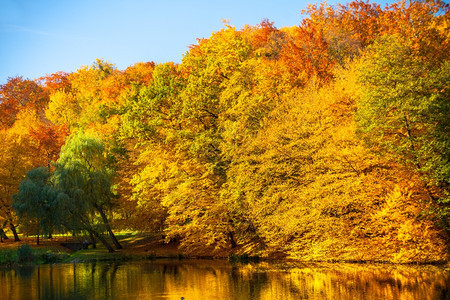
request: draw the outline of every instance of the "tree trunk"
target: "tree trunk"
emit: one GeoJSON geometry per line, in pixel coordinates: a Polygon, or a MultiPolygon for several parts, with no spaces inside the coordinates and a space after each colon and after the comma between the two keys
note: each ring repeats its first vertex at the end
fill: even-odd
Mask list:
{"type": "Polygon", "coordinates": [[[8,239],[7,235],[5,234],[7,233],[5,233],[3,228],[1,228],[0,231],[0,237],[2,238],[2,242],[4,238],[5,240],[8,239]]]}
{"type": "Polygon", "coordinates": [[[108,250],[110,253],[114,252],[114,250],[110,244],[96,231],[91,227],[88,221],[84,219],[84,217],[79,214],[75,214],[71,211],[69,210],[72,215],[74,215],[78,217],[81,222],[85,227],[89,234],[96,237],[108,250]]]}
{"type": "Polygon", "coordinates": [[[94,235],[108,250],[110,253],[114,252],[114,250],[110,244],[99,234],[94,230],[91,228],[87,228],[87,229],[89,233],[94,235]]]}
{"type": "Polygon", "coordinates": [[[39,227],[38,225],[37,230],[36,237],[37,245],[39,245],[40,232],[39,227]]]}
{"type": "Polygon", "coordinates": [[[235,240],[234,234],[235,233],[231,231],[229,232],[228,233],[229,240],[231,244],[231,248],[236,248],[237,246],[237,244],[235,240]]]}
{"type": "Polygon", "coordinates": [[[16,241],[20,241],[20,240],[17,233],[16,229],[13,223],[12,222],[11,220],[10,222],[10,228],[14,236],[14,240],[16,241]]]}
{"type": "Polygon", "coordinates": [[[124,247],[122,247],[112,231],[107,218],[103,210],[99,207],[97,207],[97,209],[99,212],[102,218],[106,228],[113,242],[117,249],[121,249],[124,247]]]}
{"type": "Polygon", "coordinates": [[[89,233],[93,248],[96,248],[96,240],[94,235],[90,232],[89,233]]]}

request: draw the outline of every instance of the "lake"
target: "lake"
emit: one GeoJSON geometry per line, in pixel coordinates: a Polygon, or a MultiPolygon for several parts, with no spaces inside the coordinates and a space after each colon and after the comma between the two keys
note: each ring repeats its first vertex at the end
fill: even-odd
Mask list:
{"type": "Polygon", "coordinates": [[[405,266],[360,264],[312,264],[292,266],[265,263],[241,265],[232,265],[226,261],[204,260],[157,260],[153,261],[79,263],[32,266],[9,269],[0,269],[0,299],[121,299],[172,299],[180,300],[183,296],[185,300],[202,299],[234,299],[239,300],[256,299],[365,299],[445,299],[449,297],[449,272],[437,266],[405,266]]]}

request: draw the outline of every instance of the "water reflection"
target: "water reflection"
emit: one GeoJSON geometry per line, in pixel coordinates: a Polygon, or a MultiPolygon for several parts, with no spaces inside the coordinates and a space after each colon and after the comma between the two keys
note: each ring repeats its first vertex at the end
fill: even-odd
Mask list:
{"type": "Polygon", "coordinates": [[[173,299],[180,300],[183,296],[186,300],[197,299],[234,299],[238,300],[251,299],[371,299],[445,299],[449,294],[449,272],[437,267],[420,267],[361,265],[320,265],[283,268],[263,263],[255,265],[233,266],[226,262],[186,260],[186,261],[164,261],[121,263],[98,263],[45,265],[33,267],[25,267],[8,270],[0,270],[1,299],[152,299],[173,299]]]}

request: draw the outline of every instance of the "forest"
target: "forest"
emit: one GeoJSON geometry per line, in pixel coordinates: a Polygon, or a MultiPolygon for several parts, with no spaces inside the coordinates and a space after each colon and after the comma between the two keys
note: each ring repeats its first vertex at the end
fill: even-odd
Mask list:
{"type": "Polygon", "coordinates": [[[206,249],[213,254],[224,250],[270,257],[285,257],[305,261],[386,261],[399,263],[448,261],[450,202],[450,22],[449,5],[440,0],[399,1],[385,6],[357,0],[344,5],[311,4],[302,12],[298,26],[278,28],[269,20],[237,29],[225,20],[222,29],[190,46],[179,63],[138,62],[124,70],[117,69],[113,63],[100,59],[71,73],[57,72],[34,80],[11,76],[0,88],[0,234],[20,239],[19,234],[46,236],[59,233],[85,232],[105,245],[111,252],[120,247],[113,232],[126,230],[160,233],[167,243],[175,241],[188,253],[206,249]]]}

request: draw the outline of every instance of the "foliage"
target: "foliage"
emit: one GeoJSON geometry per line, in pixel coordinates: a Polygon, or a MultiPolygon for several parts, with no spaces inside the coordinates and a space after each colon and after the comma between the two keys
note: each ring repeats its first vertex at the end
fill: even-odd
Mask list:
{"type": "Polygon", "coordinates": [[[19,187],[19,192],[13,196],[13,202],[12,207],[21,219],[26,219],[37,223],[37,234],[51,234],[55,230],[62,229],[61,225],[67,214],[65,210],[61,209],[57,196],[57,191],[48,183],[50,174],[47,168],[42,167],[28,171],[26,177],[21,183],[19,187]]]}
{"type": "Polygon", "coordinates": [[[83,230],[102,238],[98,231],[108,231],[113,239],[112,228],[125,228],[162,233],[168,242],[176,241],[189,252],[235,253],[239,255],[286,256],[304,260],[369,260],[399,262],[447,260],[449,201],[449,61],[449,5],[439,0],[427,1],[400,1],[382,7],[375,3],[356,1],[343,5],[310,5],[303,13],[303,20],[296,26],[278,29],[268,20],[238,29],[226,22],[222,29],[190,46],[180,63],[137,63],[122,71],[109,62],[98,60],[69,74],[59,72],[33,81],[15,77],[0,87],[1,137],[4,145],[0,152],[0,219],[13,227],[17,220],[10,203],[12,194],[32,189],[54,191],[56,195],[34,193],[22,202],[38,208],[26,214],[34,224],[55,224],[59,222],[74,231],[83,230]],[[52,175],[42,184],[33,185],[26,172],[43,164],[52,175]],[[63,211],[51,213],[51,206],[63,211]]]}
{"type": "Polygon", "coordinates": [[[110,200],[112,196],[111,183],[113,175],[112,171],[107,165],[107,161],[104,155],[104,145],[100,140],[93,137],[87,136],[82,133],[71,136],[61,150],[61,155],[57,162],[55,173],[55,182],[60,190],[72,195],[78,195],[80,201],[84,202],[91,209],[110,205],[110,200]]]}
{"type": "Polygon", "coordinates": [[[28,244],[24,244],[20,246],[17,251],[17,255],[18,263],[27,263],[32,262],[34,258],[32,249],[28,244]]]}
{"type": "Polygon", "coordinates": [[[110,227],[108,218],[105,211],[111,208],[113,195],[112,185],[113,171],[108,167],[108,163],[104,151],[104,145],[99,139],[80,133],[71,136],[63,147],[53,175],[53,181],[56,188],[59,192],[65,194],[58,199],[64,199],[70,213],[74,222],[82,225],[82,229],[88,230],[93,234],[97,233],[92,227],[90,219],[96,213],[100,214],[104,226],[104,230],[108,231],[113,241],[119,249],[121,248],[110,227]]]}
{"type": "Polygon", "coordinates": [[[42,87],[32,80],[26,79],[25,80],[21,77],[9,77],[7,83],[0,86],[0,128],[9,127],[13,125],[19,112],[24,109],[33,109],[38,113],[42,113],[48,99],[45,92],[43,91],[42,87]]]}
{"type": "Polygon", "coordinates": [[[17,261],[17,251],[11,250],[4,250],[0,251],[0,265],[12,265],[16,263],[17,261]]]}
{"type": "Polygon", "coordinates": [[[34,160],[32,144],[30,138],[14,125],[12,128],[0,130],[0,138],[4,144],[0,149],[0,218],[4,220],[12,230],[16,240],[19,240],[15,230],[16,219],[11,206],[12,198],[13,194],[17,193],[19,185],[28,170],[32,168],[34,164],[33,160],[34,160]]]}
{"type": "MultiPolygon", "coordinates": [[[[362,93],[357,116],[359,122],[361,134],[374,150],[418,173],[423,177],[424,187],[430,199],[437,202],[441,205],[441,210],[448,210],[445,200],[439,199],[448,197],[450,179],[449,142],[448,133],[450,129],[449,116],[450,107],[448,100],[449,65],[448,60],[440,62],[433,56],[422,57],[409,43],[401,41],[398,36],[384,36],[378,40],[369,49],[360,66],[360,77],[362,89],[362,93]]],[[[445,228],[448,224],[448,217],[444,213],[440,221],[445,228]]]]}

